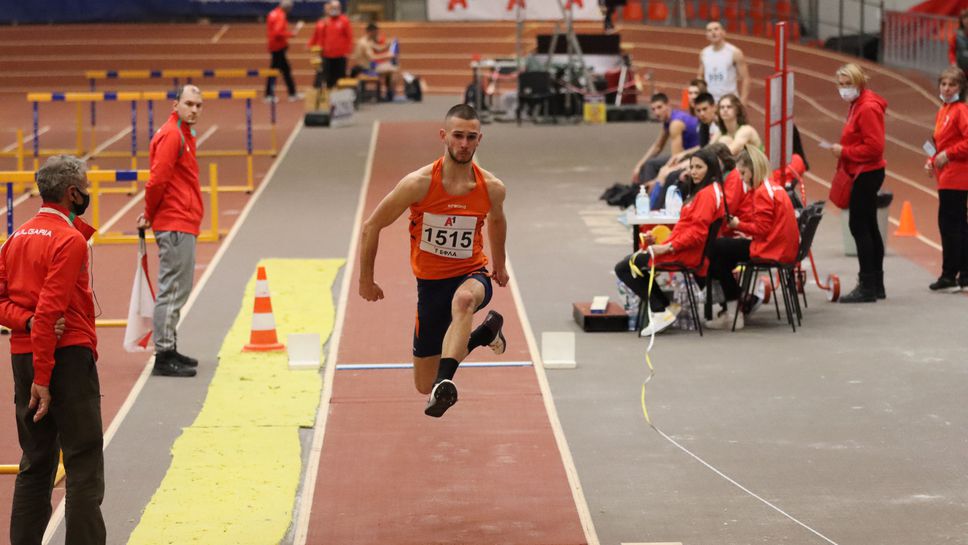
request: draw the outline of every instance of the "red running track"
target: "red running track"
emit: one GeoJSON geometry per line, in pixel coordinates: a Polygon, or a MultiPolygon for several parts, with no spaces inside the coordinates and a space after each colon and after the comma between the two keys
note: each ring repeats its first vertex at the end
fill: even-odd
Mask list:
{"type": "MultiPolygon", "coordinates": [[[[316,483],[307,543],[372,544],[484,544],[501,543],[559,545],[587,543],[541,393],[535,369],[531,367],[461,368],[455,378],[461,399],[441,420],[423,415],[425,397],[415,391],[410,370],[336,371],[329,415],[316,483]]],[[[388,297],[379,303],[367,303],[356,295],[354,281],[346,311],[337,364],[409,362],[416,287],[408,264],[409,236],[405,217],[383,232],[375,275],[388,297]]],[[[364,210],[365,218],[403,175],[434,160],[443,150],[437,136],[437,123],[395,123],[381,125],[364,210]]],[[[530,361],[520,318],[508,288],[497,288],[490,307],[503,313],[509,350],[498,358],[485,348],[476,350],[471,361],[530,361]]]]}

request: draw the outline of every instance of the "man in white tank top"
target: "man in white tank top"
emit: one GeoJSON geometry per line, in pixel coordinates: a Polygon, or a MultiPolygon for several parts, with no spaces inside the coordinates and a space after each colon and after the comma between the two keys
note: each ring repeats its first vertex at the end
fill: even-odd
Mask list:
{"type": "Polygon", "coordinates": [[[725,41],[725,31],[719,22],[714,21],[708,23],[706,27],[706,36],[711,44],[701,50],[698,77],[705,79],[708,87],[708,91],[718,102],[721,97],[727,94],[738,94],[744,105],[747,100],[750,82],[748,70],[744,55],[740,49],[725,41]]]}

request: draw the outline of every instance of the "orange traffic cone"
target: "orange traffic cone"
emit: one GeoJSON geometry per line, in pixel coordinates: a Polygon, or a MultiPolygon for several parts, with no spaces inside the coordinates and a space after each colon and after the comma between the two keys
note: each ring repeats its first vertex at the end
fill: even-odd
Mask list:
{"type": "Polygon", "coordinates": [[[912,207],[910,201],[904,201],[902,208],[898,229],[894,232],[894,236],[913,237],[919,236],[915,225],[912,207]]]}
{"type": "Polygon", "coordinates": [[[266,273],[264,266],[258,266],[254,306],[250,343],[244,346],[243,352],[258,351],[273,351],[282,350],[286,347],[278,341],[274,319],[272,311],[271,300],[266,273]]]}

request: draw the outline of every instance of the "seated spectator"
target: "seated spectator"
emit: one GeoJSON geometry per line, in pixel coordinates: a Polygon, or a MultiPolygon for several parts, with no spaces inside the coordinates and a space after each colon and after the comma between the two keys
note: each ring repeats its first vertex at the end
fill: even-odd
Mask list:
{"type": "MultiPolygon", "coordinates": [[[[744,180],[738,168],[736,162],[727,145],[720,142],[716,142],[708,147],[715,152],[721,163],[723,172],[723,187],[726,213],[730,216],[735,216],[745,220],[750,219],[753,205],[752,188],[748,180],[744,180]]],[[[719,236],[734,236],[735,232],[724,222],[719,236]]]]}
{"type": "Polygon", "coordinates": [[[651,198],[651,209],[663,209],[667,188],[680,182],[687,173],[690,156],[701,148],[706,146],[719,135],[719,129],[716,123],[717,118],[716,103],[712,96],[707,93],[701,93],[694,101],[696,113],[696,117],[699,122],[697,129],[699,137],[699,145],[685,150],[681,153],[671,156],[669,160],[659,171],[655,179],[646,181],[646,186],[651,198]]]}
{"type": "Polygon", "coordinates": [[[748,144],[763,150],[763,143],[755,128],[749,124],[745,108],[737,95],[729,94],[720,98],[718,111],[719,115],[718,125],[721,133],[716,141],[729,145],[732,155],[738,155],[744,148],[748,144]]]}
{"type": "MultiPolygon", "coordinates": [[[[753,209],[750,217],[730,216],[728,223],[731,228],[752,238],[719,238],[714,242],[709,273],[710,278],[718,280],[722,287],[726,303],[716,316],[705,324],[710,329],[731,329],[734,314],[739,303],[740,289],[733,272],[738,263],[755,259],[790,263],[796,258],[799,242],[799,231],[792,204],[785,190],[771,179],[769,162],[765,155],[755,147],[747,146],[737,161],[737,170],[745,183],[753,187],[753,209]]],[[[743,312],[739,312],[736,323],[737,330],[744,327],[743,312]]]]}
{"type": "Polygon", "coordinates": [[[383,79],[386,90],[385,100],[393,101],[398,75],[398,60],[396,56],[395,40],[388,41],[379,31],[378,26],[372,22],[367,25],[365,35],[356,42],[352,58],[353,66],[351,74],[354,78],[361,73],[377,76],[383,79]]]}
{"type": "MultiPolygon", "coordinates": [[[[723,216],[723,200],[720,185],[722,180],[718,159],[712,151],[702,148],[690,160],[687,197],[680,212],[680,218],[668,240],[662,244],[656,244],[650,232],[644,237],[655,257],[656,265],[672,262],[679,262],[691,267],[696,267],[700,272],[697,283],[704,285],[706,267],[704,251],[710,225],[717,219],[723,216]]],[[[640,251],[625,257],[616,264],[615,272],[619,279],[644,301],[648,300],[654,315],[652,321],[640,333],[644,336],[662,331],[674,322],[680,309],[670,303],[667,297],[658,286],[654,286],[650,297],[648,288],[650,281],[650,252],[640,251]]]]}
{"type": "Polygon", "coordinates": [[[669,102],[668,96],[662,93],[655,93],[650,100],[651,110],[654,118],[663,124],[663,130],[633,169],[633,180],[640,184],[654,179],[659,171],[668,161],[670,157],[679,154],[684,150],[698,145],[698,120],[684,111],[672,108],[669,102]],[[668,142],[670,150],[670,155],[661,155],[668,142]]]}
{"type": "Polygon", "coordinates": [[[696,100],[700,94],[707,93],[708,89],[706,81],[700,78],[695,78],[688,83],[687,90],[687,94],[689,106],[689,113],[694,116],[696,116],[695,106],[696,100]]]}

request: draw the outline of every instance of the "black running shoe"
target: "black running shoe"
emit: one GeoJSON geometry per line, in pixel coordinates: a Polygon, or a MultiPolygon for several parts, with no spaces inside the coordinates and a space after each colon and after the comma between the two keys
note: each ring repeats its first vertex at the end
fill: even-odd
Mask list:
{"type": "Polygon", "coordinates": [[[161,351],[156,353],[152,374],[156,376],[183,377],[194,377],[196,374],[196,369],[187,366],[180,362],[176,357],[173,350],[161,351]]]}
{"type": "Polygon", "coordinates": [[[458,394],[455,384],[450,380],[445,379],[435,385],[431,393],[425,410],[425,414],[432,417],[439,418],[452,406],[458,401],[458,394]]]}
{"type": "Polygon", "coordinates": [[[937,291],[957,289],[959,288],[959,284],[952,278],[944,276],[940,276],[937,281],[929,285],[929,289],[933,291],[937,291]]]}
{"type": "Polygon", "coordinates": [[[503,334],[503,316],[496,311],[490,310],[487,315],[479,327],[489,330],[492,334],[492,340],[487,344],[496,355],[504,354],[506,347],[506,340],[503,334]]]}
{"type": "Polygon", "coordinates": [[[183,354],[179,353],[176,348],[174,351],[174,357],[182,364],[189,367],[193,367],[193,368],[198,366],[198,360],[183,354]]]}

